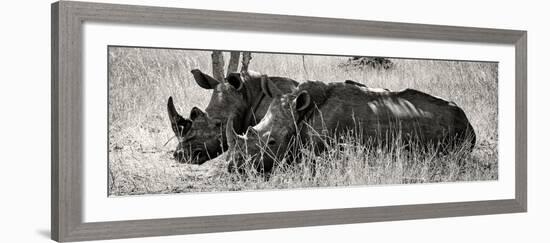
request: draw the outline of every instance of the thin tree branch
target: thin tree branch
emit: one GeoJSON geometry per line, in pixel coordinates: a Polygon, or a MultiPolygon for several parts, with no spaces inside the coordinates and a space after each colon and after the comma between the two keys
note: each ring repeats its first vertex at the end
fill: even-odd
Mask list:
{"type": "Polygon", "coordinates": [[[243,54],[241,70],[241,73],[245,73],[249,71],[248,69],[250,61],[251,61],[252,57],[251,53],[249,52],[245,52],[241,53],[243,54]]]}
{"type": "Polygon", "coordinates": [[[306,81],[309,77],[309,76],[305,61],[305,55],[302,55],[302,63],[306,78],[306,81]]]}

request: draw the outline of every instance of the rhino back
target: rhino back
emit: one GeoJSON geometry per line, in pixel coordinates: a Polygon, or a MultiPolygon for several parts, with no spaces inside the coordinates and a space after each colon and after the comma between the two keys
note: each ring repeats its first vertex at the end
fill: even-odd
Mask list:
{"type": "Polygon", "coordinates": [[[294,90],[299,84],[298,82],[292,79],[287,78],[283,77],[269,77],[269,78],[273,84],[283,92],[286,93],[288,93],[294,90]]]}
{"type": "Polygon", "coordinates": [[[323,129],[334,132],[341,132],[351,129],[362,132],[364,138],[383,138],[392,137],[399,134],[404,138],[420,138],[425,142],[434,143],[452,138],[464,140],[467,136],[474,136],[473,129],[462,109],[452,102],[447,101],[416,90],[408,89],[397,92],[373,92],[357,86],[336,83],[330,85],[326,91],[326,100],[319,108],[319,114],[313,118],[313,127],[317,130],[323,129]]]}

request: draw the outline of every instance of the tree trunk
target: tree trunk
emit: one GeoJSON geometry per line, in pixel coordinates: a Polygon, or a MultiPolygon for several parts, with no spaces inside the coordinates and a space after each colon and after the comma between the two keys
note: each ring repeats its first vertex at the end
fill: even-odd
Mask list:
{"type": "Polygon", "coordinates": [[[213,51],[211,56],[212,58],[212,73],[214,78],[219,81],[222,82],[224,81],[224,65],[225,65],[222,51],[213,51]]]}
{"type": "Polygon", "coordinates": [[[240,56],[240,52],[236,51],[231,51],[230,54],[230,58],[228,66],[228,68],[226,76],[227,76],[231,73],[234,73],[238,71],[239,62],[240,56]]]}

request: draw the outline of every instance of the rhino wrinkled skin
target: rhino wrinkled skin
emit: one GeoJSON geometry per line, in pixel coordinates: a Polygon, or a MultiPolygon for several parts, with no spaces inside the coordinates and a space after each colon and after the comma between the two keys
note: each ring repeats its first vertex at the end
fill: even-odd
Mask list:
{"type": "Polygon", "coordinates": [[[448,150],[458,146],[466,146],[471,151],[475,143],[475,133],[463,110],[454,103],[413,89],[407,89],[395,92],[384,89],[372,89],[352,81],[337,83],[325,83],[317,81],[309,81],[302,83],[291,93],[282,92],[275,87],[269,78],[263,78],[264,93],[273,99],[266,114],[260,122],[253,127],[249,127],[244,135],[239,135],[230,131],[231,121],[226,132],[233,156],[230,170],[242,169],[243,165],[248,158],[248,164],[258,171],[269,172],[275,163],[295,152],[297,143],[309,142],[317,152],[323,150],[326,143],[326,138],[335,138],[352,130],[357,132],[364,141],[379,144],[391,143],[398,138],[406,142],[419,143],[426,148],[441,150],[448,150]]]}

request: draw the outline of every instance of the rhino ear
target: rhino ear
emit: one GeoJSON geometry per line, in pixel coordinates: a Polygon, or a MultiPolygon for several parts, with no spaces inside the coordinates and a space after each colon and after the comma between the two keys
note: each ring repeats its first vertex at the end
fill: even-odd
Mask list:
{"type": "Polygon", "coordinates": [[[295,99],[295,104],[297,112],[298,111],[302,111],[308,108],[311,104],[311,98],[308,92],[304,90],[299,93],[295,99]]]}
{"type": "Polygon", "coordinates": [[[243,86],[243,81],[240,73],[230,73],[226,79],[228,83],[234,87],[237,91],[241,89],[243,86]]]}
{"type": "Polygon", "coordinates": [[[271,80],[266,76],[268,75],[262,75],[261,78],[261,84],[262,92],[266,95],[272,98],[282,94],[282,93],[279,88],[275,86],[271,80]]]}
{"type": "Polygon", "coordinates": [[[208,75],[197,69],[192,69],[191,72],[197,84],[201,87],[205,89],[212,89],[221,82],[219,82],[219,81],[209,75],[208,75]]]}

